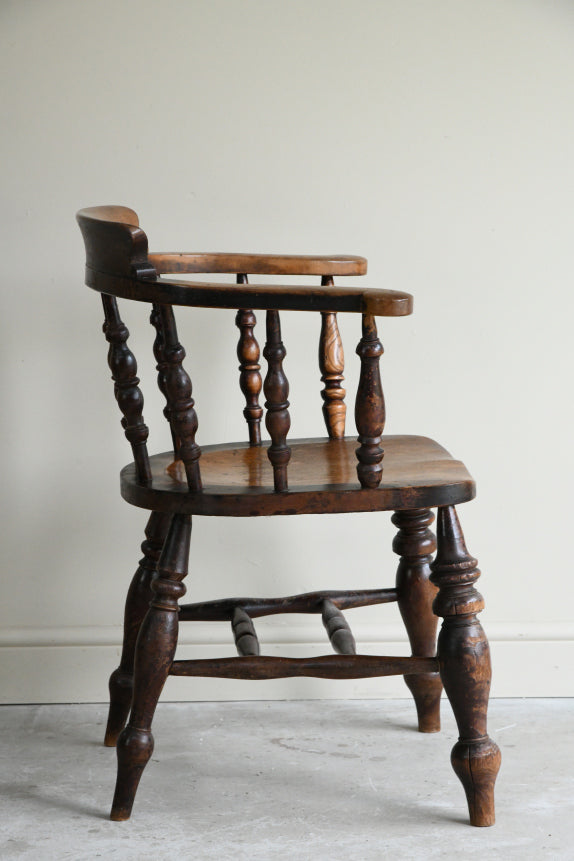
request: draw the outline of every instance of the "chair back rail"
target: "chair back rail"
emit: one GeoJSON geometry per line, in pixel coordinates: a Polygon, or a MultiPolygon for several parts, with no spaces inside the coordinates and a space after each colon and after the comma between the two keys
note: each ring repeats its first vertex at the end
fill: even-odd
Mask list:
{"type": "Polygon", "coordinates": [[[158,385],[167,402],[163,412],[171,427],[175,459],[182,461],[190,492],[201,493],[200,448],[195,440],[198,424],[190,378],[183,366],[185,351],[179,340],[172,305],[237,309],[236,322],[240,334],[237,349],[240,388],[245,398],[244,415],[248,425],[250,446],[261,445],[261,422],[263,410],[258,401],[262,388],[265,396],[265,424],[271,440],[268,450],[276,492],[288,491],[288,466],[291,454],[287,439],[290,426],[288,381],[283,367],[286,351],[281,338],[280,310],[320,311],[319,359],[324,417],[329,439],[336,442],[345,436],[344,352],[337,321],[337,312],[362,314],[362,336],[356,351],[362,363],[355,405],[355,419],[358,432],[357,473],[361,487],[376,488],[381,481],[383,453],[381,438],[386,419],[379,365],[383,350],[377,332],[374,316],[403,316],[412,312],[412,297],[404,292],[334,286],[334,276],[363,275],[368,261],[356,256],[313,256],[204,253],[148,253],[148,241],[135,212],[127,207],[109,206],[81,210],[77,216],[86,247],[86,284],[102,294],[105,316],[104,332],[110,345],[108,357],[125,433],[132,446],[138,481],[144,485],[151,481],[147,444],[148,430],[143,419],[143,396],[140,389],[135,357],[127,345],[129,333],[119,316],[116,297],[152,303],[150,320],[155,329],[154,354],[156,360],[158,385]],[[250,275],[319,275],[322,284],[309,287],[272,284],[249,284],[250,275]],[[236,284],[165,280],[167,274],[234,273],[236,284]],[[266,342],[263,351],[268,371],[262,383],[259,345],[255,336],[255,309],[266,310],[266,342]]]}

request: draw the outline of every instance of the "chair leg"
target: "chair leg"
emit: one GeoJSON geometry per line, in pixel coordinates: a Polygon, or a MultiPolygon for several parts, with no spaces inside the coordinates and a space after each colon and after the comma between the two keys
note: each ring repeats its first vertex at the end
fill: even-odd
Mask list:
{"type": "Polygon", "coordinates": [[[104,745],[115,748],[120,733],[124,727],[130,711],[133,688],[133,673],[135,646],[139,630],[152,598],[151,583],[156,571],[159,558],[172,515],[152,511],[145,530],[146,539],[141,546],[143,555],[129,588],[125,604],[123,647],[119,667],[111,674],[109,682],[110,703],[104,745]]]}
{"type": "Polygon", "coordinates": [[[152,583],[153,598],[138,635],[135,658],[133,700],[129,722],[119,737],[117,744],[118,772],[115,792],[110,819],[118,821],[129,819],[141,775],[153,751],[154,743],[151,731],[151,724],[158,700],[171,667],[177,643],[178,631],[178,601],[185,593],[185,587],[182,581],[187,573],[191,528],[190,515],[174,514],[158,564],[158,577],[152,583]]]}
{"type": "MultiPolygon", "coordinates": [[[[428,528],[435,518],[428,508],[395,512],[391,520],[399,530],[393,541],[393,549],[400,557],[396,578],[396,585],[399,607],[409,638],[413,657],[434,657],[436,653],[436,643],[438,619],[432,610],[432,603],[437,591],[436,587],[430,582],[430,563],[436,547],[435,537],[428,528]]],[[[420,732],[436,732],[440,730],[440,701],[442,688],[439,672],[407,675],[404,679],[414,698],[416,707],[420,732]]]]}
{"type": "Polygon", "coordinates": [[[438,641],[438,656],[442,680],[458,725],[459,739],[452,750],[451,759],[452,765],[466,792],[471,824],[477,826],[488,826],[494,824],[494,785],[500,765],[501,755],[498,747],[487,735],[487,710],[491,676],[489,645],[481,625],[475,615],[484,608],[484,600],[473,586],[480,574],[476,560],[468,553],[455,509],[449,506],[439,509],[437,523],[437,554],[432,566],[431,580],[440,588],[434,603],[435,613],[444,619],[438,641]]]}

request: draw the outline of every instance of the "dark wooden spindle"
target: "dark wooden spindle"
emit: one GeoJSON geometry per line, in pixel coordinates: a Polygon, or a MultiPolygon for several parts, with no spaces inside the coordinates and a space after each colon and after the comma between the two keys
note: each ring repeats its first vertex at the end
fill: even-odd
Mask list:
{"type": "Polygon", "coordinates": [[[190,378],[182,364],[186,354],[183,347],[179,342],[172,306],[160,305],[159,310],[164,341],[163,354],[165,361],[165,372],[162,372],[169,412],[169,416],[174,438],[177,442],[177,457],[183,461],[190,490],[197,491],[202,490],[199,462],[201,451],[195,440],[198,423],[192,396],[192,386],[190,378]]]}
{"type": "Polygon", "coordinates": [[[356,451],[358,461],[357,474],[362,487],[377,488],[382,478],[382,461],[384,452],[380,444],[385,422],[385,406],[379,368],[379,360],[384,348],[378,338],[375,320],[372,315],[364,314],[362,318],[362,337],[356,351],[361,360],[361,368],[355,408],[355,418],[360,446],[356,451]]]}
{"type": "Polygon", "coordinates": [[[345,618],[340,610],[329,600],[323,601],[322,620],[332,646],[337,654],[352,655],[356,654],[356,646],[354,638],[350,628],[345,618]]]}
{"type": "Polygon", "coordinates": [[[138,480],[142,485],[151,482],[151,473],[147,449],[148,429],[143,420],[144,397],[139,387],[140,380],[137,376],[137,362],[127,343],[130,333],[120,317],[115,297],[102,293],[102,300],[105,317],[103,331],[109,344],[108,361],[114,383],[114,393],[123,417],[121,422],[126,436],[132,448],[138,480]]]}
{"type": "MultiPolygon", "coordinates": [[[[328,434],[331,439],[343,439],[345,434],[346,405],[344,401],[346,392],[342,385],[344,368],[344,350],[338,326],[336,313],[330,312],[321,312],[322,320],[319,347],[319,365],[321,373],[321,381],[325,384],[321,394],[324,403],[322,410],[328,434]]],[[[333,286],[333,278],[329,276],[323,276],[321,282],[323,286],[333,286]]]]}
{"type": "Polygon", "coordinates": [[[162,327],[160,308],[159,303],[153,303],[152,310],[150,317],[150,322],[154,327],[156,331],[156,335],[153,346],[153,350],[156,361],[156,367],[158,375],[157,379],[158,387],[163,395],[166,399],[166,405],[163,411],[164,415],[170,426],[172,437],[174,452],[174,458],[177,459],[179,446],[175,436],[171,420],[171,410],[167,402],[166,376],[167,364],[165,357],[165,339],[162,327]]]}
{"type": "Polygon", "coordinates": [[[260,654],[260,650],[259,643],[253,623],[248,614],[240,607],[236,607],[233,613],[231,623],[237,650],[240,656],[246,656],[250,655],[255,656],[260,654]]]}
{"type": "MultiPolygon", "coordinates": [[[[254,328],[256,324],[256,317],[252,310],[246,309],[240,309],[237,313],[235,322],[240,331],[240,337],[237,347],[237,355],[239,360],[240,382],[240,387],[245,397],[246,403],[243,413],[248,425],[250,446],[257,446],[261,444],[261,431],[260,427],[263,410],[259,403],[259,397],[262,387],[262,381],[259,362],[260,354],[259,345],[254,335],[254,328]]],[[[247,275],[239,274],[236,279],[238,284],[247,283],[247,275]]]]}
{"type": "Polygon", "coordinates": [[[276,491],[284,491],[288,490],[287,467],[292,452],[285,442],[290,427],[289,404],[288,398],[289,388],[288,380],[283,371],[283,361],[286,355],[286,351],[281,339],[281,333],[279,313],[275,310],[268,310],[266,317],[266,343],[263,354],[268,364],[268,369],[264,384],[266,416],[266,426],[271,438],[271,444],[268,449],[268,456],[274,470],[274,486],[276,491]]]}

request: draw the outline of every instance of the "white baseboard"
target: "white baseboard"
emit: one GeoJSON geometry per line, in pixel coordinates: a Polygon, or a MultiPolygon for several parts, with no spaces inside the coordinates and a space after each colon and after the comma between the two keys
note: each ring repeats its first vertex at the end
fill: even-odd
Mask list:
{"type": "MultiPolygon", "coordinates": [[[[45,628],[19,628],[5,630],[0,638],[0,700],[3,704],[20,703],[104,702],[107,698],[107,678],[118,662],[121,637],[120,628],[81,627],[61,629],[45,628]]],[[[574,624],[531,623],[527,624],[489,622],[487,627],[493,659],[492,697],[574,697],[574,624]]],[[[262,681],[247,681],[174,677],[169,679],[162,695],[163,701],[201,701],[297,699],[396,698],[409,695],[401,677],[340,681],[302,678],[262,681]]],[[[299,657],[330,653],[328,643],[317,637],[317,627],[305,626],[284,629],[258,620],[258,629],[264,654],[299,657]]],[[[184,625],[177,658],[198,658],[231,655],[229,629],[225,623],[184,625]]],[[[404,630],[399,623],[384,628],[366,626],[354,629],[363,654],[407,655],[404,630]]]]}

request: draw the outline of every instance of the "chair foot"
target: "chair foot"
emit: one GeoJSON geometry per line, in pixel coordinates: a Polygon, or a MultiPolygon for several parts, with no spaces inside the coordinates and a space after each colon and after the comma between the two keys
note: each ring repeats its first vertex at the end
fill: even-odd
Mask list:
{"type": "Polygon", "coordinates": [[[404,677],[406,684],[413,696],[417,712],[419,732],[426,733],[439,732],[441,728],[440,719],[440,701],[443,688],[439,673],[410,675],[404,677]]]}
{"type": "Polygon", "coordinates": [[[124,821],[130,818],[135,797],[142,773],[153,752],[154,742],[151,731],[139,730],[128,726],[121,732],[117,745],[118,771],[116,785],[110,817],[114,821],[124,821]]]}
{"type": "Polygon", "coordinates": [[[106,747],[115,747],[119,736],[127,721],[131,706],[133,690],[133,674],[122,671],[119,666],[112,674],[109,681],[110,703],[104,742],[106,747]]]}
{"type": "Polygon", "coordinates": [[[454,747],[451,754],[451,762],[454,770],[463,785],[466,794],[470,816],[470,824],[479,827],[490,826],[495,823],[494,792],[494,786],[501,762],[501,753],[497,745],[488,736],[483,739],[468,741],[459,741],[454,747]]]}

